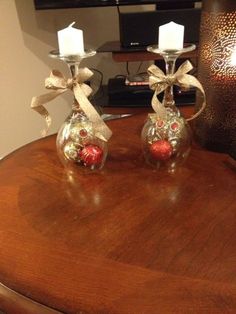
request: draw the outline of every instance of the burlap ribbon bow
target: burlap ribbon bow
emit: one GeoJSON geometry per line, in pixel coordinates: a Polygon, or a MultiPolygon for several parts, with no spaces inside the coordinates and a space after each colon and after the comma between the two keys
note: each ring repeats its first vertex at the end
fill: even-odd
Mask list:
{"type": "Polygon", "coordinates": [[[51,124],[51,118],[47,110],[43,105],[51,101],[68,90],[72,90],[74,94],[76,100],[75,105],[83,111],[91,122],[93,122],[95,131],[95,136],[103,140],[108,141],[112,134],[111,130],[107,126],[102,119],[88,99],[87,97],[91,94],[92,90],[88,85],[83,82],[87,81],[94,73],[87,68],[82,68],[84,69],[79,69],[78,75],[74,78],[66,79],[60,71],[54,70],[50,73],[50,77],[46,78],[45,83],[45,87],[51,90],[51,92],[32,98],[31,104],[31,108],[38,112],[41,116],[45,118],[47,126],[46,130],[44,130],[42,135],[45,136],[51,124]]]}
{"type": "Polygon", "coordinates": [[[191,87],[191,86],[195,87],[200,90],[203,96],[203,100],[202,105],[199,111],[192,116],[186,120],[188,121],[193,119],[200,115],[200,114],[204,109],[206,105],[205,94],[204,90],[201,84],[194,76],[187,74],[187,73],[194,68],[188,60],[183,63],[173,75],[165,75],[163,71],[155,65],[151,65],[148,69],[149,79],[149,85],[152,90],[154,90],[154,94],[152,98],[152,104],[153,110],[161,116],[165,115],[166,110],[163,104],[159,101],[157,96],[162,92],[169,86],[173,85],[177,85],[182,88],[187,89],[191,87]]]}

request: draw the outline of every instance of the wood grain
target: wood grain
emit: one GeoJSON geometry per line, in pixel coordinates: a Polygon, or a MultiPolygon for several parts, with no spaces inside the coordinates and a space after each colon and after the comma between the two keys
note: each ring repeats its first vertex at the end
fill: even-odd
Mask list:
{"type": "Polygon", "coordinates": [[[31,299],[64,313],[92,313],[113,314],[176,313],[236,313],[236,238],[235,234],[236,222],[236,174],[234,161],[226,155],[202,150],[195,145],[187,162],[174,176],[145,166],[140,149],[140,132],[147,113],[139,113],[129,118],[108,122],[114,133],[109,146],[109,156],[105,167],[101,172],[84,174],[80,172],[72,173],[62,167],[56,154],[55,135],[36,141],[7,156],[0,164],[0,281],[8,287],[31,299]]]}
{"type": "Polygon", "coordinates": [[[1,284],[0,284],[0,313],[3,314],[30,314],[34,313],[34,314],[38,313],[43,314],[62,314],[62,313],[49,308],[44,306],[29,299],[21,295],[1,284]],[[4,308],[4,312],[1,311],[4,308]]]}

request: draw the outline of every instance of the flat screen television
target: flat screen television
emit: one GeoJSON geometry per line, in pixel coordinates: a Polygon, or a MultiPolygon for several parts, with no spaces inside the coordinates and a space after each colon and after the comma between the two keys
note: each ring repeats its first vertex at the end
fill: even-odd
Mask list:
{"type": "Polygon", "coordinates": [[[168,5],[182,8],[183,6],[187,6],[193,4],[196,2],[201,2],[201,0],[34,0],[36,10],[51,9],[77,8],[96,7],[116,6],[133,5],[139,5],[152,4],[168,6],[168,5]]]}

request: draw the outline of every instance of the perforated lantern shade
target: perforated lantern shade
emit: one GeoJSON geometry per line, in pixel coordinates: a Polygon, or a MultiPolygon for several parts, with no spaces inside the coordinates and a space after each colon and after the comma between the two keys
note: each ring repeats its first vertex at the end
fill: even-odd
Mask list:
{"type": "MultiPolygon", "coordinates": [[[[200,143],[207,148],[213,150],[230,153],[236,151],[236,56],[236,0],[207,0],[203,2],[200,32],[198,71],[198,78],[206,91],[207,107],[203,114],[197,119],[194,126],[195,136],[200,143]]],[[[197,108],[201,101],[199,94],[197,95],[197,108]]]]}

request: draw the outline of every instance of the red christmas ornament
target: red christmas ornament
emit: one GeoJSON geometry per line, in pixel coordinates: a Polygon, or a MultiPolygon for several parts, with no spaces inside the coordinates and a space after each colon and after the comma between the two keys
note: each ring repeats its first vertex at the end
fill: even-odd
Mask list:
{"type": "Polygon", "coordinates": [[[79,156],[86,166],[98,165],[99,164],[102,162],[103,155],[103,151],[99,146],[90,144],[90,145],[85,146],[79,153],[79,156]]]}
{"type": "Polygon", "coordinates": [[[179,127],[179,124],[177,122],[173,122],[170,127],[171,127],[171,130],[175,132],[178,131],[179,127]]]}
{"type": "Polygon", "coordinates": [[[150,147],[150,152],[153,158],[157,160],[163,161],[168,160],[171,156],[173,152],[173,149],[170,143],[166,140],[159,140],[154,142],[153,142],[150,147]]]}
{"type": "Polygon", "coordinates": [[[159,127],[159,129],[163,127],[164,125],[164,121],[159,119],[158,121],[157,119],[156,125],[158,129],[159,127]]]}
{"type": "Polygon", "coordinates": [[[79,131],[79,135],[83,138],[87,137],[88,135],[88,133],[86,129],[82,129],[79,131]]]}

